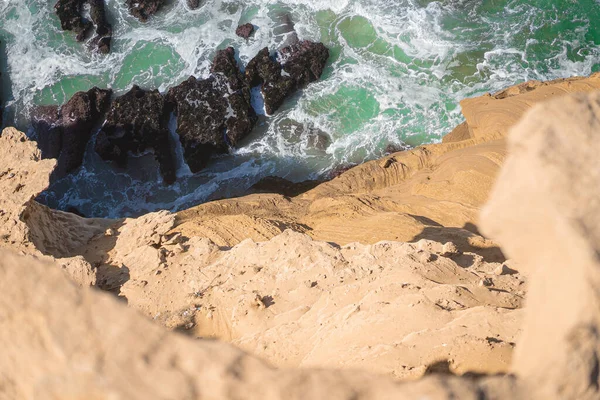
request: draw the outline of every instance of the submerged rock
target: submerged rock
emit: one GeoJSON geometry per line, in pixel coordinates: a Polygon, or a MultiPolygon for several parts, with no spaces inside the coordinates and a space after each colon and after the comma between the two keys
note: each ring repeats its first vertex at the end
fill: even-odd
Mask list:
{"type": "Polygon", "coordinates": [[[94,25],[96,26],[96,35],[93,39],[92,42],[100,53],[107,54],[110,50],[110,44],[112,36],[112,29],[106,18],[104,0],[59,0],[55,5],[55,11],[61,23],[62,30],[73,31],[76,35],[76,40],[80,42],[84,40],[89,29],[94,25]],[[90,6],[90,13],[92,21],[85,19],[82,14],[82,6],[87,2],[90,6]]]}
{"type": "Polygon", "coordinates": [[[246,80],[251,87],[262,84],[261,91],[264,97],[265,109],[268,114],[272,114],[280,107],[284,100],[294,92],[319,79],[329,56],[329,51],[323,44],[309,41],[303,41],[285,47],[278,52],[277,59],[273,59],[270,54],[268,48],[264,48],[248,63],[245,73],[246,80]]]}
{"type": "Polygon", "coordinates": [[[199,0],[187,0],[187,4],[190,9],[194,10],[200,7],[201,1],[199,0]]]}
{"type": "Polygon", "coordinates": [[[128,153],[139,154],[147,150],[153,150],[155,157],[159,163],[161,173],[165,181],[170,184],[175,181],[175,172],[176,168],[169,144],[169,133],[166,122],[166,112],[164,100],[158,90],[146,91],[135,85],[129,92],[117,98],[112,104],[103,127],[98,134],[95,145],[95,151],[105,160],[115,161],[121,168],[127,165],[128,153]]]}
{"type": "Polygon", "coordinates": [[[247,23],[237,27],[236,32],[235,32],[237,36],[247,39],[254,33],[254,27],[251,23],[247,23]]]}
{"type": "Polygon", "coordinates": [[[232,47],[218,52],[213,62],[211,70],[212,74],[209,78],[201,80],[191,77],[177,86],[170,89],[166,96],[167,101],[177,115],[177,129],[184,152],[184,157],[192,172],[197,172],[205,166],[212,154],[226,152],[230,146],[235,146],[239,141],[250,133],[256,121],[256,117],[250,103],[250,92],[237,65],[232,47]]]}
{"type": "Polygon", "coordinates": [[[131,14],[142,22],[146,22],[150,16],[154,15],[162,6],[166,0],[127,0],[126,3],[128,7],[131,14]]]}
{"type": "Polygon", "coordinates": [[[57,164],[52,175],[52,179],[58,179],[73,171],[82,164],[86,146],[92,134],[94,126],[98,123],[108,107],[112,90],[100,89],[95,87],[87,92],[76,92],[71,99],[61,107],[53,106],[40,107],[31,118],[38,138],[38,142],[43,158],[57,158],[57,164]]]}

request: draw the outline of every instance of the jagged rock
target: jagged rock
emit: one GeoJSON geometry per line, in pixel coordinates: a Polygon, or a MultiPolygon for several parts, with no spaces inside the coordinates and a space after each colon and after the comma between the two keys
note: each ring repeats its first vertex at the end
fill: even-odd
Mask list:
{"type": "Polygon", "coordinates": [[[298,88],[302,88],[320,78],[329,56],[329,50],[321,43],[317,43],[309,41],[302,41],[283,48],[279,52],[279,61],[282,65],[285,72],[293,78],[298,88]]]}
{"type": "Polygon", "coordinates": [[[262,84],[261,90],[263,94],[266,112],[271,115],[279,108],[285,99],[295,91],[320,78],[329,56],[329,51],[323,44],[309,41],[303,41],[285,47],[278,52],[277,60],[271,58],[268,48],[264,48],[248,63],[245,73],[246,80],[251,87],[262,84]]]}
{"type": "Polygon", "coordinates": [[[96,35],[92,41],[100,53],[107,54],[110,50],[110,44],[112,36],[112,29],[106,18],[104,0],[58,0],[55,6],[56,13],[60,20],[62,30],[73,31],[76,35],[76,41],[84,41],[88,30],[92,27],[92,22],[96,27],[96,35]],[[82,14],[82,5],[87,2],[90,6],[90,13],[92,21],[85,19],[82,14]]]}
{"type": "Polygon", "coordinates": [[[248,64],[245,71],[246,80],[251,87],[262,84],[261,91],[264,97],[265,111],[269,114],[273,114],[281,105],[286,97],[293,93],[295,89],[295,83],[291,76],[282,73],[282,67],[280,63],[271,58],[268,48],[264,47],[248,64]]]}
{"type": "Polygon", "coordinates": [[[159,163],[161,173],[165,181],[170,184],[175,181],[175,172],[176,168],[169,144],[169,134],[166,122],[165,102],[158,90],[146,91],[134,85],[130,91],[119,97],[113,102],[103,126],[97,137],[95,147],[96,152],[105,160],[115,161],[121,168],[127,165],[128,152],[139,154],[151,148],[154,152],[155,157],[159,163]]]}
{"type": "Polygon", "coordinates": [[[163,5],[165,2],[165,0],[127,0],[126,3],[128,7],[131,14],[142,22],[146,22],[150,16],[154,15],[163,5]]]}
{"type": "Polygon", "coordinates": [[[56,158],[58,162],[51,179],[58,179],[73,171],[81,165],[87,144],[92,134],[93,129],[104,114],[109,104],[112,91],[95,87],[87,92],[78,92],[66,103],[62,107],[50,106],[38,108],[32,117],[32,122],[37,135],[43,158],[56,158]]]}
{"type": "Polygon", "coordinates": [[[105,10],[104,0],[88,0],[91,7],[90,13],[92,21],[96,27],[96,35],[92,40],[92,42],[96,47],[100,53],[107,54],[110,52],[110,47],[112,36],[112,26],[107,22],[105,10]]]}
{"type": "Polygon", "coordinates": [[[34,131],[36,135],[37,142],[43,159],[58,159],[62,145],[62,130],[60,126],[59,106],[53,105],[48,106],[41,106],[34,109],[31,116],[31,120],[34,131]]]}
{"type": "Polygon", "coordinates": [[[55,11],[60,21],[62,29],[74,32],[76,35],[76,41],[83,41],[87,31],[91,26],[91,22],[83,18],[82,13],[82,7],[85,0],[59,0],[55,5],[55,11]]]}
{"type": "Polygon", "coordinates": [[[247,39],[253,34],[254,30],[254,26],[250,23],[246,23],[237,27],[236,31],[236,35],[245,39],[247,39]]]}
{"type": "Polygon", "coordinates": [[[235,146],[239,141],[250,133],[256,121],[256,116],[250,104],[250,92],[243,79],[236,62],[233,47],[218,52],[213,62],[211,70],[212,74],[209,78],[202,80],[191,77],[179,85],[170,89],[165,97],[167,101],[177,114],[177,129],[184,152],[184,156],[191,170],[196,172],[204,167],[212,154],[226,152],[230,146],[235,146]]]}

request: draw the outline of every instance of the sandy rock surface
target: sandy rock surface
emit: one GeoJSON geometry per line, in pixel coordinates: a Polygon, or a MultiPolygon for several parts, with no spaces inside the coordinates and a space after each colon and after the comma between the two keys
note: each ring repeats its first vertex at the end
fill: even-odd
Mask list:
{"type": "MultiPolygon", "coordinates": [[[[35,145],[14,129],[6,129],[0,137],[0,341],[10,344],[0,356],[0,399],[261,398],[372,399],[376,398],[575,399],[599,398],[600,327],[598,201],[597,134],[600,129],[600,94],[560,98],[535,107],[512,131],[508,144],[495,133],[469,138],[472,118],[447,142],[418,148],[359,166],[295,198],[261,194],[210,203],[176,214],[160,211],[135,219],[110,220],[88,219],[50,209],[31,200],[47,185],[55,161],[41,159],[35,145]],[[496,242],[479,235],[478,213],[492,192],[480,228],[496,242]],[[506,164],[491,190],[507,154],[506,164]],[[169,332],[160,325],[186,334],[169,332]]],[[[522,113],[522,105],[546,99],[548,86],[558,93],[588,90],[600,83],[597,76],[508,89],[504,112],[522,113]]]]}
{"type": "Polygon", "coordinates": [[[519,260],[533,275],[526,314],[512,370],[532,384],[531,389],[542,398],[587,399],[600,399],[600,177],[600,93],[596,92],[587,96],[582,95],[564,98],[537,107],[527,115],[512,132],[509,143],[511,154],[507,160],[491,198],[482,215],[485,231],[500,241],[509,256],[519,260]]]}

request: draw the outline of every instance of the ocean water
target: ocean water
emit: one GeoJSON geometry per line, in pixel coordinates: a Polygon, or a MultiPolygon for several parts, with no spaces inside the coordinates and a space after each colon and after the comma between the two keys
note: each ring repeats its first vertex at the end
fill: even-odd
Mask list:
{"type": "MultiPolygon", "coordinates": [[[[73,33],[61,31],[51,0],[0,0],[0,68],[3,72],[2,99],[6,101],[5,120],[35,136],[29,127],[28,116],[34,106],[65,103],[75,92],[96,86],[112,88],[119,95],[135,84],[164,91],[193,75],[205,77],[216,50],[233,45],[244,65],[265,45],[275,51],[294,35],[285,21],[288,15],[299,38],[325,42],[332,54],[322,79],[288,100],[274,116],[262,116],[256,129],[232,154],[216,157],[206,169],[193,176],[180,158],[177,183],[168,187],[162,181],[152,155],[131,158],[126,171],[104,162],[89,147],[83,166],[71,176],[57,182],[39,198],[54,208],[65,209],[72,205],[88,216],[127,217],[158,209],[178,210],[216,198],[239,195],[264,176],[277,175],[295,181],[322,177],[336,167],[380,157],[389,145],[405,148],[438,141],[462,120],[458,101],[531,79],[543,80],[589,74],[600,70],[600,0],[248,0],[242,1],[206,0],[198,10],[188,10],[184,0],[172,0],[145,25],[129,15],[124,0],[106,0],[107,12],[114,31],[111,53],[107,56],[91,53],[88,43],[76,43],[73,33]],[[249,21],[259,29],[249,41],[234,36],[236,26],[249,21]]],[[[172,120],[173,144],[177,144],[176,125],[172,120]]]]}

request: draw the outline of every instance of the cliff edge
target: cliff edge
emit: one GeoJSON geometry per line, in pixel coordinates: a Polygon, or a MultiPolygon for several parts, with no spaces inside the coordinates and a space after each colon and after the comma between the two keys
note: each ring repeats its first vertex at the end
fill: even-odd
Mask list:
{"type": "Polygon", "coordinates": [[[256,195],[210,203],[176,214],[161,211],[130,220],[87,219],[47,208],[32,200],[47,183],[54,161],[40,160],[38,150],[23,134],[8,128],[0,137],[0,200],[2,224],[0,247],[0,338],[10,345],[0,358],[0,398],[163,398],[308,398],[367,399],[384,398],[563,399],[598,398],[600,349],[598,304],[600,239],[598,199],[597,136],[600,126],[600,93],[590,93],[600,84],[598,74],[589,78],[564,80],[484,97],[490,113],[523,113],[523,107],[545,100],[548,86],[556,93],[581,92],[534,106],[512,130],[508,141],[494,130],[488,137],[478,132],[463,104],[467,126],[452,139],[362,165],[300,196],[256,195]],[[277,369],[243,351],[260,356],[277,369]],[[216,338],[233,343],[236,347],[207,338],[216,338]],[[479,224],[480,207],[487,202],[479,224]],[[167,332],[159,324],[180,332],[167,332]]]}

